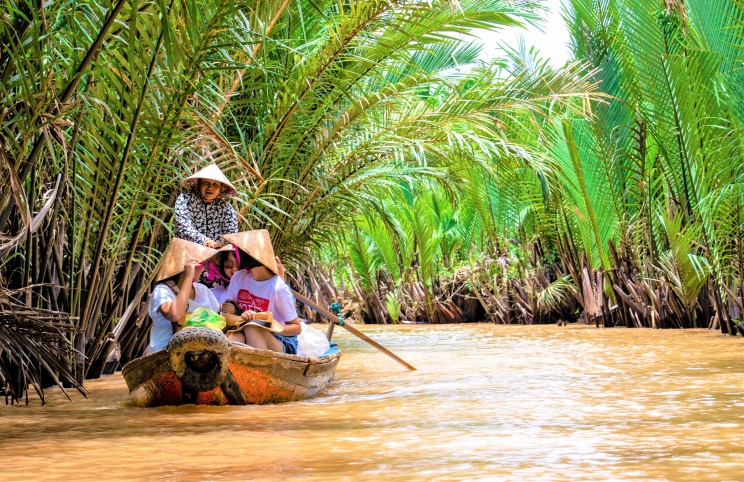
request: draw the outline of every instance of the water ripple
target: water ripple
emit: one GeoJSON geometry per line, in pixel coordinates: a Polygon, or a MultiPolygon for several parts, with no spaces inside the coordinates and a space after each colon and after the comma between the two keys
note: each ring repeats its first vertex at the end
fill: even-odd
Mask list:
{"type": "Polygon", "coordinates": [[[90,398],[69,403],[52,390],[49,407],[0,407],[1,446],[4,476],[37,480],[104,478],[108,480],[155,479],[198,480],[488,480],[744,480],[744,341],[701,330],[680,331],[472,325],[361,327],[368,334],[418,368],[410,373],[347,333],[335,330],[344,353],[333,384],[313,400],[274,406],[133,408],[120,375],[89,382],[90,398]]]}

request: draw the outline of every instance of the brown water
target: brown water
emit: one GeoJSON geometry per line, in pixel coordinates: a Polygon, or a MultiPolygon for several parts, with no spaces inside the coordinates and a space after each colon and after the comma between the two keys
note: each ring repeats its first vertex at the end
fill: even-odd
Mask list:
{"type": "Polygon", "coordinates": [[[88,383],[89,400],[76,395],[72,404],[51,390],[49,406],[0,406],[0,474],[3,480],[95,479],[102,480],[438,480],[744,480],[744,340],[702,330],[676,331],[481,325],[363,327],[364,331],[420,369],[411,373],[339,329],[337,339],[344,352],[333,385],[310,401],[273,406],[134,408],[120,374],[88,383]]]}

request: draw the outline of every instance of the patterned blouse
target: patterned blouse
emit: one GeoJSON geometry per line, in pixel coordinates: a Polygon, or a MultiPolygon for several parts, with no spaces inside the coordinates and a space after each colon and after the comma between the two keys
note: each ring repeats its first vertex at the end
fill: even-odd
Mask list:
{"type": "Polygon", "coordinates": [[[175,206],[175,224],[174,235],[179,238],[202,244],[209,239],[215,241],[222,242],[221,235],[236,233],[238,229],[237,215],[232,205],[226,199],[220,198],[211,203],[204,203],[200,195],[192,191],[183,193],[177,198],[175,206]]]}

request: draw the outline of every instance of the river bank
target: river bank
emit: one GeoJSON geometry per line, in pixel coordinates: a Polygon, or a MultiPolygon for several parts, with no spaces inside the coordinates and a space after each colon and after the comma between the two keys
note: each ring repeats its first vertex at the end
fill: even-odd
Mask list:
{"type": "Polygon", "coordinates": [[[411,374],[343,331],[334,335],[344,352],[332,386],[310,401],[273,406],[133,408],[120,374],[86,382],[88,400],[74,394],[70,404],[56,390],[48,390],[48,406],[0,406],[1,447],[4,474],[9,478],[99,480],[169,479],[182,480],[454,480],[740,480],[744,470],[744,342],[705,330],[652,330],[472,324],[437,326],[361,326],[362,330],[419,368],[411,374]]]}

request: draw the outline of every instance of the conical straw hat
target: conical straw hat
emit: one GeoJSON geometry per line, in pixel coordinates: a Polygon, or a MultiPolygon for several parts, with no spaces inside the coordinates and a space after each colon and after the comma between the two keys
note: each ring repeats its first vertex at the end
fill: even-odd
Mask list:
{"type": "Polygon", "coordinates": [[[195,260],[199,262],[203,262],[218,253],[217,250],[189,241],[178,238],[174,238],[165,254],[157,277],[157,282],[180,273],[184,270],[184,264],[190,260],[195,260]]]}
{"type": "Polygon", "coordinates": [[[221,195],[223,197],[232,197],[236,195],[237,191],[228,179],[216,164],[211,164],[185,179],[182,183],[182,187],[186,189],[190,189],[194,187],[198,181],[198,179],[205,179],[217,181],[223,184],[223,187],[221,195]]]}
{"type": "Polygon", "coordinates": [[[255,321],[242,321],[240,325],[229,330],[228,333],[240,332],[250,325],[256,326],[265,330],[276,333],[281,333],[285,327],[275,320],[273,318],[273,314],[270,312],[261,312],[254,315],[255,321]]]}
{"type": "Polygon", "coordinates": [[[275,274],[278,274],[278,270],[273,249],[268,230],[261,229],[259,230],[253,230],[249,231],[223,235],[223,238],[254,258],[275,274]]]}

